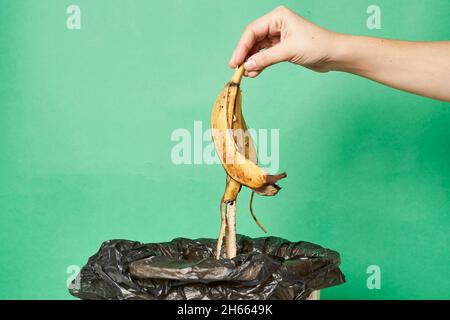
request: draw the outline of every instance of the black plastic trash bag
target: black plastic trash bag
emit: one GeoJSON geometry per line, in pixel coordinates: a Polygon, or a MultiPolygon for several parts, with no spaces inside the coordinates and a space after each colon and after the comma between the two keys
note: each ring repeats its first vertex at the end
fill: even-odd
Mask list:
{"type": "Polygon", "coordinates": [[[215,259],[215,251],[216,239],[200,239],[194,240],[179,238],[167,243],[147,244],[125,240],[112,240],[104,242],[98,252],[91,257],[69,289],[71,294],[82,299],[157,299],[164,300],[187,299],[306,299],[313,291],[344,283],[345,279],[339,268],[340,257],[337,252],[306,242],[290,242],[282,238],[272,237],[252,239],[238,234],[237,241],[237,256],[233,259],[215,259]]]}

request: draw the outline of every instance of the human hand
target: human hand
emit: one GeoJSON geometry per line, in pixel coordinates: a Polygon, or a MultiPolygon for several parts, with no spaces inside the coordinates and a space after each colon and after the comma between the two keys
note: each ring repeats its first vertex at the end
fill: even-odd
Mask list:
{"type": "Polygon", "coordinates": [[[293,12],[288,8],[281,6],[272,11],[249,24],[245,29],[234,51],[231,59],[229,63],[230,67],[234,68],[245,62],[244,66],[246,70],[245,74],[250,77],[255,77],[261,73],[267,67],[280,62],[286,61],[303,66],[318,72],[326,72],[331,70],[333,62],[332,56],[333,52],[333,46],[339,34],[324,29],[316,25],[293,12]]]}
{"type": "Polygon", "coordinates": [[[254,21],[246,27],[233,53],[229,65],[234,68],[245,62],[245,74],[250,77],[256,77],[267,67],[280,62],[287,61],[320,72],[325,72],[333,70],[355,74],[395,88],[431,98],[450,102],[450,41],[426,42],[416,42],[347,35],[325,30],[284,7],[279,7],[254,21]]]}

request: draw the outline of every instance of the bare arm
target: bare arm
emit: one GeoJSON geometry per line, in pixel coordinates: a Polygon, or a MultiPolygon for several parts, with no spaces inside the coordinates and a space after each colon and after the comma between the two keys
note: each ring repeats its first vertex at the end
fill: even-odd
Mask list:
{"type": "Polygon", "coordinates": [[[333,32],[323,29],[286,8],[280,7],[251,23],[245,30],[236,48],[230,61],[230,66],[235,67],[248,59],[245,65],[247,76],[256,77],[268,66],[284,61],[288,61],[320,72],[341,71],[359,75],[395,88],[431,98],[450,102],[450,41],[440,42],[412,42],[346,35],[333,32]]]}
{"type": "Polygon", "coordinates": [[[416,94],[450,102],[450,42],[413,42],[379,39],[366,37],[340,36],[340,48],[336,53],[336,62],[333,69],[359,75],[395,88],[416,94]]]}

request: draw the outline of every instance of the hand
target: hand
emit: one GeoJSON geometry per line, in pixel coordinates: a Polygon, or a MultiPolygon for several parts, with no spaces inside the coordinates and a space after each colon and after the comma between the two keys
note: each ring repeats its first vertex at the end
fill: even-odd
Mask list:
{"type": "Polygon", "coordinates": [[[281,6],[256,20],[247,26],[235,50],[229,63],[230,67],[234,68],[245,62],[244,66],[246,70],[245,74],[250,77],[255,77],[261,73],[267,67],[280,62],[287,61],[300,65],[319,72],[326,72],[331,70],[332,64],[333,44],[338,36],[336,33],[323,29],[293,12],[285,7],[281,6]]]}
{"type": "Polygon", "coordinates": [[[246,75],[250,77],[256,77],[267,67],[280,62],[287,61],[321,72],[333,70],[355,74],[398,89],[432,98],[450,102],[450,41],[432,42],[418,42],[404,41],[346,35],[326,30],[314,24],[284,7],[279,7],[271,12],[249,24],[246,28],[232,56],[229,65],[234,68],[245,62],[246,75]]]}

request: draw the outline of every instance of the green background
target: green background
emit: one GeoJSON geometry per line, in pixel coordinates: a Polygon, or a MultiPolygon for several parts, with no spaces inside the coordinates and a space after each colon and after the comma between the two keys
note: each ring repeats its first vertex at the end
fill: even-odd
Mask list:
{"type": "MultiPolygon", "coordinates": [[[[224,187],[224,172],[219,165],[174,165],[171,161],[171,132],[177,128],[188,128],[192,133],[194,120],[201,120],[207,128],[213,100],[232,73],[227,63],[244,25],[282,3],[275,1],[217,1],[203,0],[179,1],[45,0],[34,1],[0,0],[0,298],[71,299],[66,288],[67,268],[71,265],[83,265],[105,239],[125,238],[147,242],[166,241],[176,237],[216,237],[219,229],[218,202],[224,187]],[[81,6],[82,30],[68,30],[66,9],[69,4],[81,6]]],[[[280,128],[280,168],[289,174],[276,198],[256,198],[254,209],[270,234],[293,240],[306,240],[340,251],[347,284],[321,292],[324,299],[381,299],[450,298],[449,262],[450,190],[450,113],[449,104],[397,91],[352,75],[336,73],[319,74],[288,64],[283,64],[266,71],[256,79],[243,81],[244,109],[247,121],[253,128],[280,128]],[[369,290],[366,285],[368,265],[379,265],[382,273],[380,290],[369,290]]],[[[341,32],[414,40],[449,40],[449,0],[330,1],[284,1],[289,7],[322,26],[341,32]],[[380,5],[382,12],[382,30],[369,31],[366,26],[366,8],[373,3],[380,5]]],[[[238,211],[238,232],[252,236],[263,236],[247,211],[249,191],[241,193],[238,211]]]]}

